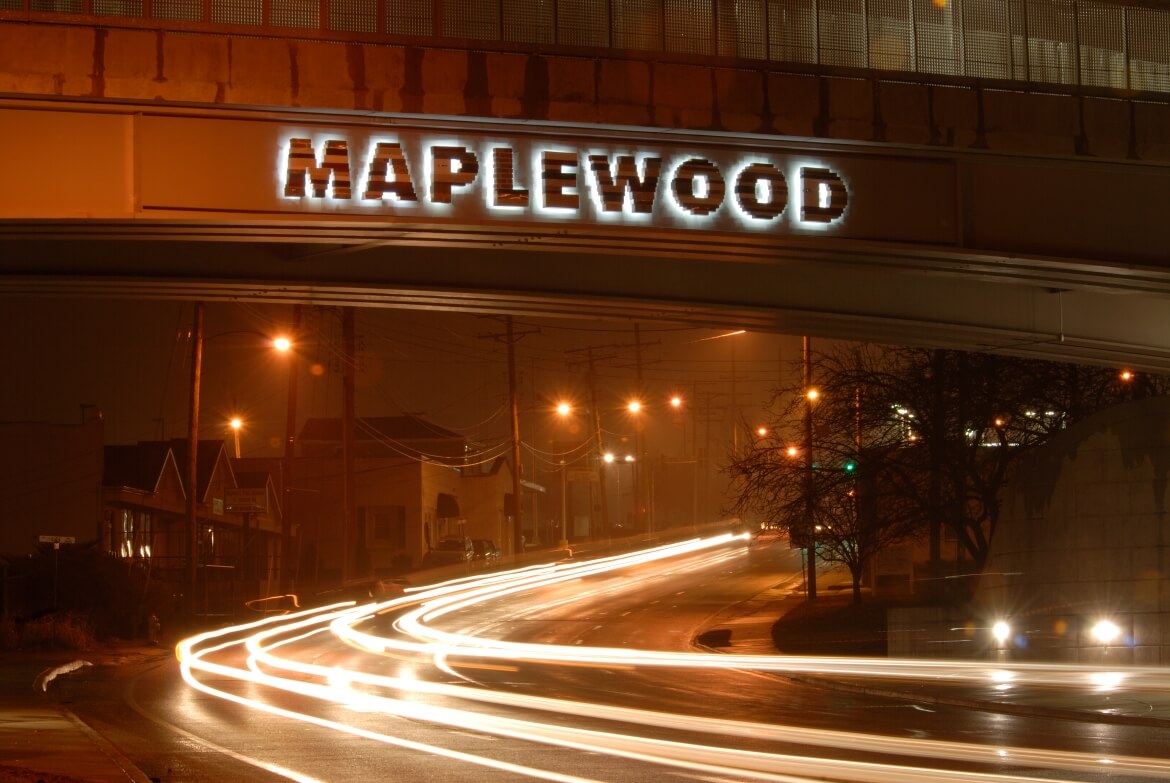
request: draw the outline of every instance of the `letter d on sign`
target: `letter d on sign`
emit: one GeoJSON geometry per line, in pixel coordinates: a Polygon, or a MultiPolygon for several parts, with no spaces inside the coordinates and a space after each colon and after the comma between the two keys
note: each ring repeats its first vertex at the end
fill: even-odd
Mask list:
{"type": "Polygon", "coordinates": [[[801,222],[829,223],[841,217],[845,210],[848,202],[848,193],[840,176],[826,168],[801,167],[800,173],[802,184],[802,192],[800,218],[801,222]]]}

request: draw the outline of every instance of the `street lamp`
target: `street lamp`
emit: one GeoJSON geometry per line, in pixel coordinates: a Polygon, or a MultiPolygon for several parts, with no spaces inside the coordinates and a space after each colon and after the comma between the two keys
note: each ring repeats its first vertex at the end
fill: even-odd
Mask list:
{"type": "Polygon", "coordinates": [[[819,396],[819,392],[812,384],[811,338],[804,335],[802,347],[802,384],[806,391],[805,396],[806,400],[804,416],[805,499],[805,518],[804,522],[808,539],[807,545],[808,553],[808,574],[806,580],[808,598],[812,600],[816,598],[817,591],[816,582],[816,536],[813,527],[814,508],[813,489],[813,413],[814,405],[819,396]]]}
{"type": "Polygon", "coordinates": [[[561,473],[561,492],[562,496],[561,511],[561,534],[559,548],[564,549],[568,548],[567,529],[567,467],[566,460],[562,458],[560,461],[561,473]]]}
{"type": "Polygon", "coordinates": [[[240,438],[240,430],[242,426],[242,420],[238,417],[234,417],[229,421],[229,425],[233,432],[234,446],[234,454],[236,459],[241,459],[240,438]]]}
{"type": "MultiPolygon", "coordinates": [[[[599,412],[596,396],[595,387],[591,384],[590,392],[592,439],[595,444],[596,452],[590,449],[590,466],[597,464],[592,461],[598,457],[603,461],[608,463],[613,461],[613,455],[602,453],[604,445],[599,412]]],[[[605,471],[598,469],[596,474],[600,504],[600,528],[608,538],[611,534],[605,471]]],[[[556,405],[555,411],[564,419],[574,412],[574,407],[570,402],[562,401],[556,405]]],[[[593,529],[592,514],[591,510],[590,519],[590,536],[596,539],[597,535],[593,529]]],[[[592,496],[592,487],[590,491],[592,496]]]]}
{"type": "MultiPolygon", "coordinates": [[[[639,531],[643,526],[643,509],[645,505],[643,498],[644,484],[641,468],[641,463],[643,459],[643,434],[644,422],[640,417],[644,407],[640,399],[631,399],[627,405],[627,411],[636,418],[634,422],[635,434],[635,452],[633,457],[627,456],[626,461],[633,464],[634,528],[639,531]]],[[[652,532],[650,523],[646,521],[645,526],[648,534],[652,532]]]]}
{"type": "Polygon", "coordinates": [[[1116,624],[1109,620],[1099,620],[1092,628],[1090,632],[1093,638],[1099,642],[1104,646],[1107,647],[1121,635],[1121,630],[1116,624]]]}
{"type": "MultiPolygon", "coordinates": [[[[559,548],[564,549],[568,547],[567,530],[567,463],[565,459],[560,458],[561,478],[561,534],[559,548]]],[[[556,410],[557,414],[563,419],[567,418],[572,412],[572,405],[565,401],[557,403],[556,410]]]]}
{"type": "MultiPolygon", "coordinates": [[[[186,489],[187,541],[187,609],[190,616],[194,614],[197,585],[198,520],[197,489],[198,443],[203,345],[205,341],[204,334],[204,303],[200,301],[194,303],[194,311],[191,335],[191,362],[189,400],[189,415],[187,441],[186,489]]],[[[287,352],[291,347],[291,342],[286,338],[281,337],[271,342],[279,352],[287,352]]],[[[234,333],[246,333],[257,334],[271,340],[266,334],[244,331],[215,334],[211,339],[234,333]]],[[[236,456],[239,457],[238,434],[236,444],[236,456]]]]}

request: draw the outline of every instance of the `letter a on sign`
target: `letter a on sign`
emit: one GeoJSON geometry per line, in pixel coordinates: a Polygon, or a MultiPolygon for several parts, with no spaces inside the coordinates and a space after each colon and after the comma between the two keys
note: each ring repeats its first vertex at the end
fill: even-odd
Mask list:
{"type": "Polygon", "coordinates": [[[400,201],[407,202],[417,202],[417,196],[404,153],[400,144],[395,142],[379,142],[375,147],[373,156],[370,162],[367,186],[363,195],[363,199],[380,199],[389,194],[400,201]]]}

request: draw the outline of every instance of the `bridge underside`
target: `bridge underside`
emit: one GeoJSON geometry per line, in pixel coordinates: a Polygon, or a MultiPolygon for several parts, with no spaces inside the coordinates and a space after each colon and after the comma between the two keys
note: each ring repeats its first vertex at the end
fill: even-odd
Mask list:
{"type": "Polygon", "coordinates": [[[852,244],[824,249],[808,243],[764,246],[729,241],[661,238],[626,241],[586,233],[557,235],[461,229],[442,231],[404,227],[367,232],[324,227],[218,226],[183,224],[136,225],[50,222],[4,226],[3,293],[10,295],[91,296],[287,302],[587,318],[656,320],[864,341],[991,351],[1020,356],[1170,371],[1170,280],[1165,273],[1028,259],[852,244]]]}

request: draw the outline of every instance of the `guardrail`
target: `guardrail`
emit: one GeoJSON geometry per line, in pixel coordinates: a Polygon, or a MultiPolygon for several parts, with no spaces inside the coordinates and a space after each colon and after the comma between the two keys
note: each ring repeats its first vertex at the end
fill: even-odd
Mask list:
{"type": "Polygon", "coordinates": [[[481,48],[488,42],[547,51],[549,47],[655,53],[1045,84],[1170,94],[1170,9],[1079,0],[0,0],[0,18],[46,19],[109,26],[133,19],[157,27],[347,40],[430,43],[481,48]]]}

